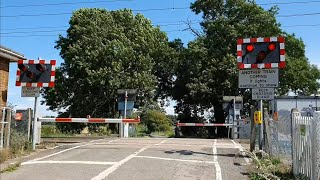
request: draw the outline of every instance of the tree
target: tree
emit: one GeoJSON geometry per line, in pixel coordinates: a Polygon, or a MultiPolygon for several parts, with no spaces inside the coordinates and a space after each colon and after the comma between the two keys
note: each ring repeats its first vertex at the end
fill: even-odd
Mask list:
{"type": "Polygon", "coordinates": [[[289,83],[288,79],[281,79],[281,88],[282,92],[298,89],[305,92],[319,88],[316,81],[319,77],[315,68],[307,63],[304,53],[304,45],[296,41],[296,38],[283,32],[275,17],[279,8],[275,7],[266,10],[256,4],[255,1],[247,0],[229,0],[225,1],[219,0],[198,0],[191,4],[191,9],[197,14],[202,14],[203,20],[201,23],[203,30],[203,34],[197,34],[198,38],[192,42],[189,42],[187,50],[182,50],[182,55],[179,60],[180,64],[177,69],[177,78],[175,83],[173,96],[177,103],[176,112],[180,114],[178,119],[197,122],[204,120],[201,115],[204,110],[214,107],[216,122],[224,122],[225,119],[222,107],[222,97],[225,95],[241,95],[248,94],[246,90],[239,90],[237,82],[238,78],[238,70],[236,66],[236,42],[238,38],[285,36],[289,39],[287,50],[287,55],[288,67],[281,73],[287,76],[286,72],[294,72],[293,65],[299,63],[304,65],[304,71],[302,73],[306,77],[312,78],[303,85],[299,80],[294,81],[295,85],[289,83]],[[311,72],[307,73],[308,69],[311,72]]]}
{"type": "Polygon", "coordinates": [[[307,95],[316,94],[320,87],[318,80],[320,79],[320,70],[315,65],[311,65],[305,55],[305,46],[304,42],[300,39],[296,38],[294,34],[289,34],[285,33],[286,45],[287,56],[286,57],[287,67],[280,72],[280,87],[277,92],[281,95],[288,94],[288,92],[292,92],[298,95],[307,95]]]}
{"type": "Polygon", "coordinates": [[[165,63],[165,59],[169,59],[171,49],[168,45],[168,41],[165,33],[161,32],[158,27],[153,27],[150,21],[140,14],[134,15],[131,10],[126,9],[114,11],[108,11],[104,9],[81,9],[74,12],[69,22],[70,26],[66,37],[60,36],[57,42],[56,48],[61,50],[60,55],[64,59],[64,63],[57,69],[56,78],[56,86],[52,89],[46,89],[43,93],[46,104],[53,110],[65,109],[66,111],[60,116],[73,117],[85,117],[90,114],[93,117],[117,117],[117,111],[116,106],[117,102],[117,90],[127,88],[138,89],[138,100],[141,105],[148,103],[155,95],[159,83],[170,80],[170,77],[160,70],[165,63]]]}

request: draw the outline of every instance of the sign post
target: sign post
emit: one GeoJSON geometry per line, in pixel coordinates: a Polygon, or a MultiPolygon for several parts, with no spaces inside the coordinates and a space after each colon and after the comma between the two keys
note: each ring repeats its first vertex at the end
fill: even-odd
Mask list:
{"type": "Polygon", "coordinates": [[[21,95],[23,97],[35,97],[34,112],[33,128],[32,141],[32,147],[35,151],[36,141],[36,137],[38,133],[37,120],[37,102],[40,95],[40,87],[54,87],[55,81],[55,72],[56,60],[45,61],[38,58],[38,61],[32,60],[19,60],[18,63],[16,86],[22,86],[21,95]]]}
{"type": "MultiPolygon", "coordinates": [[[[261,112],[262,120],[263,120],[263,100],[269,100],[274,99],[274,88],[277,88],[279,85],[279,68],[285,68],[285,39],[282,37],[266,37],[262,38],[261,37],[257,38],[253,38],[237,39],[237,60],[239,71],[239,88],[252,89],[252,100],[259,100],[259,108],[261,112]]],[[[260,125],[259,138],[259,149],[262,150],[263,140],[264,140],[263,133],[263,121],[260,125]]]]}

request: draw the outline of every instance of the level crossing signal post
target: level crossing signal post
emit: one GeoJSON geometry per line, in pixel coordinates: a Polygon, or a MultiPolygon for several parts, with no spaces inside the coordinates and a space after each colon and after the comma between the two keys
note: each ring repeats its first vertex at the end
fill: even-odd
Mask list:
{"type": "Polygon", "coordinates": [[[260,126],[259,137],[259,149],[262,150],[263,141],[264,139],[263,134],[263,100],[272,100],[274,97],[274,88],[277,88],[279,85],[279,68],[285,68],[285,39],[282,37],[267,37],[263,38],[245,38],[237,40],[237,64],[239,71],[239,88],[251,89],[252,95],[252,99],[259,102],[258,110],[254,114],[254,122],[260,126]]]}
{"type": "Polygon", "coordinates": [[[50,88],[54,87],[55,81],[55,72],[56,60],[52,60],[48,61],[39,59],[38,57],[38,61],[32,60],[19,60],[18,63],[16,86],[22,86],[21,93],[23,97],[35,97],[34,110],[33,128],[32,139],[32,146],[33,150],[35,150],[37,130],[37,102],[40,95],[40,88],[43,87],[50,87],[50,88]]]}

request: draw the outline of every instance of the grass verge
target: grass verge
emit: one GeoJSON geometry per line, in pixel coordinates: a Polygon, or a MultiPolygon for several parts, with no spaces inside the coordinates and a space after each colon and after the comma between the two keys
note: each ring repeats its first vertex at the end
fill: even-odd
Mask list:
{"type": "Polygon", "coordinates": [[[259,151],[257,152],[246,152],[246,154],[248,154],[252,160],[252,164],[248,167],[249,176],[250,180],[290,180],[294,179],[303,180],[307,180],[308,178],[304,176],[294,177],[291,166],[284,162],[278,157],[274,157],[270,156],[264,152],[259,151]]]}

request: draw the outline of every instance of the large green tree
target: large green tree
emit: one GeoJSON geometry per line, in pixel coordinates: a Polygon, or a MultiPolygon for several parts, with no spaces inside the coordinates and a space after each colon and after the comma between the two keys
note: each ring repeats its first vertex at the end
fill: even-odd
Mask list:
{"type": "Polygon", "coordinates": [[[94,117],[113,117],[117,116],[117,90],[127,88],[138,89],[138,103],[145,104],[150,101],[158,94],[163,94],[159,87],[165,86],[170,86],[172,79],[171,73],[164,71],[164,67],[170,66],[170,57],[173,51],[169,46],[166,34],[160,31],[159,27],[153,27],[150,21],[140,14],[134,15],[132,11],[127,9],[114,11],[108,11],[104,9],[81,9],[74,12],[69,22],[70,26],[65,37],[60,36],[55,48],[60,49],[60,54],[64,61],[61,66],[57,69],[56,80],[56,86],[52,89],[45,89],[44,94],[45,102],[52,110],[65,109],[65,112],[60,116],[84,117],[87,115],[94,117]]]}
{"type": "Polygon", "coordinates": [[[290,91],[296,92],[300,94],[309,94],[320,87],[316,80],[319,79],[319,70],[313,66],[309,64],[305,55],[303,42],[292,35],[286,33],[281,30],[281,25],[276,21],[277,7],[266,10],[256,4],[255,1],[247,0],[198,0],[191,4],[191,9],[197,14],[202,14],[203,20],[201,24],[204,33],[197,33],[198,38],[192,42],[189,43],[186,49],[181,50],[176,45],[176,50],[182,52],[179,61],[176,73],[177,78],[174,87],[173,99],[177,100],[177,105],[176,112],[179,113],[179,119],[183,121],[203,121],[203,111],[213,107],[215,111],[215,120],[218,122],[224,122],[224,113],[222,109],[222,96],[227,95],[249,95],[248,91],[238,89],[238,70],[236,66],[236,43],[238,38],[284,36],[287,40],[286,44],[287,56],[287,68],[281,72],[279,93],[284,94],[290,91]]]}

